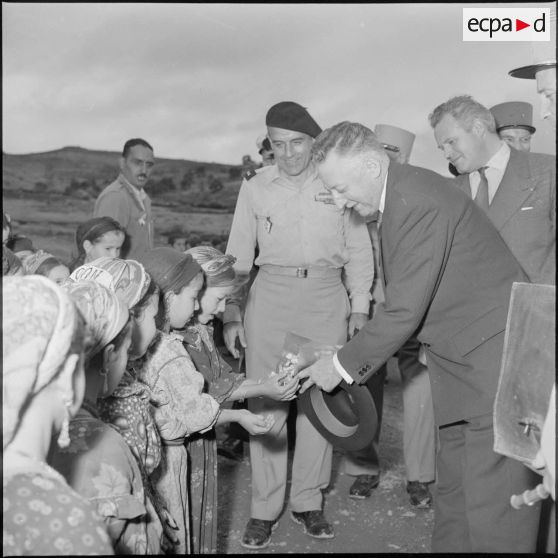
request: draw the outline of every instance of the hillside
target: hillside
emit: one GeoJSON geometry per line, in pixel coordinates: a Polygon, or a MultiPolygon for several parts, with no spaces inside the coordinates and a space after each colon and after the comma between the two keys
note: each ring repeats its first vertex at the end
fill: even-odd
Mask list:
{"type": "MultiPolygon", "coordinates": [[[[7,195],[22,191],[40,193],[57,193],[83,199],[94,199],[101,190],[117,176],[120,152],[90,150],[79,147],[65,147],[61,149],[47,152],[17,155],[3,153],[3,191],[7,195]]],[[[253,166],[200,162],[178,159],[156,158],[156,163],[147,188],[155,204],[233,211],[241,181],[242,173],[253,166]]]]}

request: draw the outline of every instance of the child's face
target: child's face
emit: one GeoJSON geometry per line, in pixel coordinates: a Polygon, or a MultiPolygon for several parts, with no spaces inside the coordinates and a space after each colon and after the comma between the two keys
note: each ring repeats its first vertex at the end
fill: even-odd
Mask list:
{"type": "Polygon", "coordinates": [[[129,358],[133,360],[142,357],[146,352],[156,334],[156,327],[155,318],[157,314],[159,298],[158,293],[152,295],[149,302],[141,314],[137,318],[133,318],[132,343],[129,354],[129,358]]]}
{"type": "Polygon", "coordinates": [[[69,277],[70,273],[68,267],[64,265],[58,265],[50,270],[47,277],[59,285],[61,285],[69,277]]]}
{"type": "Polygon", "coordinates": [[[100,239],[93,243],[87,240],[84,241],[84,249],[86,253],[86,257],[85,262],[87,263],[101,257],[118,258],[125,238],[124,234],[120,231],[111,231],[102,235],[100,239]]]}
{"type": "Polygon", "coordinates": [[[227,297],[232,293],[233,286],[226,287],[208,287],[203,292],[200,299],[200,311],[197,317],[198,321],[203,324],[209,323],[217,313],[224,312],[227,297]]]}
{"type": "Polygon", "coordinates": [[[171,246],[175,249],[183,253],[186,249],[186,239],[184,238],[176,238],[171,246]]]}
{"type": "Polygon", "coordinates": [[[125,371],[128,360],[128,353],[131,345],[132,337],[132,328],[129,326],[128,331],[119,348],[113,352],[108,358],[108,362],[106,362],[106,367],[108,371],[108,391],[102,394],[102,397],[107,397],[113,393],[122,379],[125,371]]]}
{"type": "Polygon", "coordinates": [[[190,319],[195,311],[199,309],[198,295],[203,285],[203,276],[200,272],[196,277],[177,294],[170,297],[169,319],[171,328],[176,329],[183,328],[190,319]]]}

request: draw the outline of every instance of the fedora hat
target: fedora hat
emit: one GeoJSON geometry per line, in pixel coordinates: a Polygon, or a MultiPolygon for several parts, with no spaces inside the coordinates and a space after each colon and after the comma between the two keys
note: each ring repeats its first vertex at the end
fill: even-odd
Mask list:
{"type": "Polygon", "coordinates": [[[371,443],[376,433],[378,422],[377,411],[372,397],[367,387],[356,383],[348,384],[343,380],[334,390],[328,393],[322,390],[315,385],[299,396],[298,401],[299,407],[305,414],[314,427],[334,446],[347,450],[359,450],[371,443]]]}
{"type": "MultiPolygon", "coordinates": [[[[348,384],[343,380],[333,391],[327,393],[314,385],[298,396],[297,402],[299,410],[305,414],[313,426],[334,446],[348,450],[362,449],[372,441],[376,433],[378,422],[376,407],[371,394],[367,387],[356,383],[348,384]]],[[[292,375],[314,364],[325,357],[324,362],[331,362],[330,358],[340,346],[336,345],[324,344],[289,331],[285,337],[281,358],[275,371],[280,374],[288,373],[292,375]]]]}
{"type": "Polygon", "coordinates": [[[531,57],[530,64],[516,68],[508,72],[509,76],[525,79],[536,79],[536,72],[556,67],[556,6],[551,6],[550,11],[549,25],[550,31],[550,41],[534,41],[531,45],[531,57]]]}

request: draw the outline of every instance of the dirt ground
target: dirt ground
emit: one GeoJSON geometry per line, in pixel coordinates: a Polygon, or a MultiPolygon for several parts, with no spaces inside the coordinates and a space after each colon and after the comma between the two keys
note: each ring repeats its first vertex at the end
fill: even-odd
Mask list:
{"type": "MultiPolygon", "coordinates": [[[[325,553],[430,553],[430,536],[433,525],[433,509],[416,509],[410,505],[405,489],[406,484],[402,447],[402,402],[400,378],[394,367],[388,366],[388,382],[385,386],[383,420],[380,440],[381,472],[380,484],[368,499],[358,501],[347,497],[354,477],[342,473],[342,450],[334,450],[332,479],[325,493],[325,516],[333,524],[336,536],[332,539],[318,540],[304,534],[301,527],[293,522],[286,504],[269,547],[258,551],[251,551],[242,547],[240,543],[246,523],[250,516],[250,470],[248,454],[248,444],[244,443],[244,457],[241,463],[219,456],[219,503],[218,518],[219,530],[218,553],[229,554],[288,553],[292,554],[325,553]]],[[[431,486],[434,497],[435,491],[431,486]]]]}

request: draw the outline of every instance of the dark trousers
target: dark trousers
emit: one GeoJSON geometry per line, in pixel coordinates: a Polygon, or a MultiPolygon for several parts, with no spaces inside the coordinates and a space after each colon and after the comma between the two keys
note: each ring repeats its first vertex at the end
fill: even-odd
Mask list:
{"type": "Polygon", "coordinates": [[[535,553],[536,541],[541,508],[539,503],[531,507],[525,506],[518,511],[510,506],[510,496],[534,488],[541,478],[516,460],[493,452],[494,437],[492,415],[485,415],[439,429],[439,448],[437,458],[437,495],[435,499],[435,523],[432,538],[432,552],[446,553],[451,552],[469,553],[473,552],[496,553],[535,553]]]}

